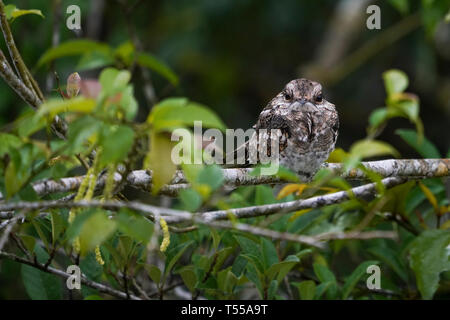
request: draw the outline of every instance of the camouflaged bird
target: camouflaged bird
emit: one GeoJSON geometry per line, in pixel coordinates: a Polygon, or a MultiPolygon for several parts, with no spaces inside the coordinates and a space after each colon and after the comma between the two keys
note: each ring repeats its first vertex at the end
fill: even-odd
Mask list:
{"type": "MultiPolygon", "coordinates": [[[[281,129],[279,140],[279,164],[297,173],[302,181],[310,181],[334,148],[338,136],[339,120],[335,106],[323,97],[322,86],[317,82],[302,78],[290,81],[279,94],[272,99],[260,114],[256,123],[253,127],[256,131],[256,135],[264,134],[263,139],[251,139],[244,145],[246,162],[248,164],[250,141],[270,141],[270,129],[281,129]],[[268,129],[263,134],[261,129],[268,129]]],[[[271,153],[269,142],[267,152],[271,153]]],[[[239,148],[234,151],[236,155],[239,148]]]]}

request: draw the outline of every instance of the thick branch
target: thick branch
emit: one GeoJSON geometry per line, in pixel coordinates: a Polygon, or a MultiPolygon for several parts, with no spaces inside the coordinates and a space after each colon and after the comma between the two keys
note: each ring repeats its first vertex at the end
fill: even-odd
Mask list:
{"type": "MultiPolygon", "coordinates": [[[[377,173],[383,178],[390,177],[421,178],[442,177],[450,175],[450,159],[404,159],[402,160],[392,159],[379,161],[365,162],[361,163],[364,167],[377,173]]],[[[282,181],[279,177],[269,176],[257,176],[249,175],[253,168],[235,168],[231,169],[222,169],[225,185],[234,187],[247,185],[268,184],[282,183],[287,181],[282,181]]],[[[84,176],[63,178],[59,180],[49,180],[39,181],[33,184],[33,188],[38,195],[42,196],[53,193],[64,192],[68,192],[77,190],[84,176]]],[[[128,185],[147,190],[151,190],[152,177],[150,172],[143,170],[134,170],[127,177],[127,183],[128,185]]],[[[343,165],[339,163],[325,163],[324,167],[330,170],[341,177],[346,179],[363,180],[367,178],[364,172],[358,169],[354,169],[347,172],[343,172],[343,165]]],[[[189,187],[182,171],[177,171],[170,185],[164,186],[160,193],[163,194],[176,196],[179,190],[189,187]]],[[[98,180],[97,188],[102,188],[105,181],[104,177],[98,180]]],[[[117,172],[114,179],[117,182],[121,180],[121,175],[117,172]]]]}

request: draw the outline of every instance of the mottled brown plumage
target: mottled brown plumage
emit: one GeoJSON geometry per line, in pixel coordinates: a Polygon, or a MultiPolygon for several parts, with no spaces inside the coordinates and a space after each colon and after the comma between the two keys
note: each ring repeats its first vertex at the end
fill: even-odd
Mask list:
{"type": "MultiPolygon", "coordinates": [[[[279,141],[279,156],[280,164],[296,172],[302,180],[310,180],[334,148],[338,133],[339,124],[338,115],[334,105],[324,98],[322,92],[322,86],[317,82],[302,78],[290,81],[281,92],[270,101],[260,114],[254,127],[259,135],[262,129],[280,129],[282,134],[279,141]]],[[[251,142],[246,144],[245,155],[247,159],[251,142]]],[[[262,140],[270,140],[270,134],[262,140]]]]}

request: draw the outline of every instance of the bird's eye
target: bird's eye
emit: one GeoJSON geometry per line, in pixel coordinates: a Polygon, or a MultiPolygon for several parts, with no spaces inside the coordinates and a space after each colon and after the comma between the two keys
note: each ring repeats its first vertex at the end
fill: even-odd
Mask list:
{"type": "Polygon", "coordinates": [[[287,100],[291,100],[292,96],[288,93],[285,93],[284,95],[284,99],[287,100]]]}
{"type": "Polygon", "coordinates": [[[316,96],[316,99],[315,97],[316,102],[320,102],[318,103],[322,102],[323,98],[322,94],[320,94],[316,96]]]}

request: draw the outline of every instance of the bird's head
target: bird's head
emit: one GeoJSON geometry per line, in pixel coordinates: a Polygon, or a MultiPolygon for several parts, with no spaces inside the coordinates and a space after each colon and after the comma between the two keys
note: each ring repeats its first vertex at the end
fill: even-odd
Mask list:
{"type": "Polygon", "coordinates": [[[303,78],[290,81],[279,94],[275,97],[277,105],[291,110],[306,111],[318,111],[322,107],[335,107],[325,99],[322,92],[322,86],[320,83],[303,78]]]}

